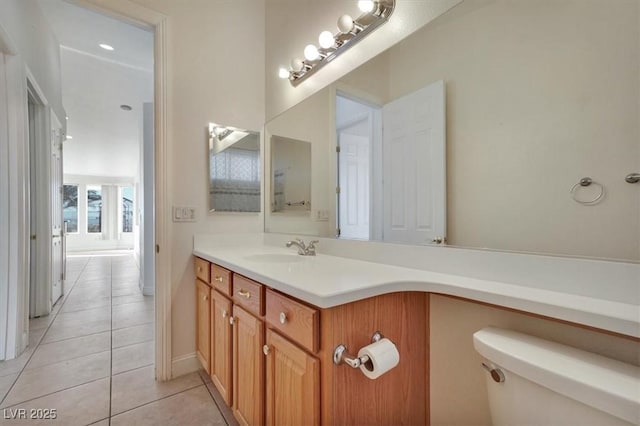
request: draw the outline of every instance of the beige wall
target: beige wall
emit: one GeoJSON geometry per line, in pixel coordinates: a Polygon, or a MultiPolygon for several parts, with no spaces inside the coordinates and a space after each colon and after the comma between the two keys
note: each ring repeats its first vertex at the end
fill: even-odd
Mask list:
{"type": "Polygon", "coordinates": [[[484,376],[486,372],[481,366],[482,359],[473,348],[472,334],[488,325],[512,330],[568,345],[635,365],[640,365],[640,344],[626,339],[565,324],[443,296],[430,295],[430,380],[431,425],[490,425],[491,423],[484,376]]]}
{"type": "MultiPolygon", "coordinates": [[[[624,182],[627,172],[640,170],[639,98],[640,90],[638,79],[640,46],[638,40],[638,0],[538,0],[469,0],[391,50],[391,99],[406,94],[442,78],[446,83],[447,100],[448,240],[453,245],[624,259],[640,260],[640,216],[638,187],[624,182]],[[569,190],[582,176],[589,176],[606,186],[606,198],[597,206],[583,206],[570,199],[569,190]]],[[[592,196],[587,188],[581,196],[592,196]]]]}
{"type": "Polygon", "coordinates": [[[262,214],[207,214],[207,142],[206,127],[210,121],[236,127],[262,131],[264,118],[264,0],[213,1],[209,0],[191,0],[187,3],[173,0],[134,0],[140,4],[168,16],[168,112],[170,133],[168,139],[169,198],[172,205],[196,206],[198,220],[193,223],[173,223],[171,231],[172,275],[172,355],[174,359],[195,353],[195,296],[192,251],[192,238],[195,233],[260,232],[263,226],[262,214]]]}

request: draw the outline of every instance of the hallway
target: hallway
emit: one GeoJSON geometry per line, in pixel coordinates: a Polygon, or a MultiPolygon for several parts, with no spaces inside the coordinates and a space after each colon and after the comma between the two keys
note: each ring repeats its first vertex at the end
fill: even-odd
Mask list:
{"type": "Polygon", "coordinates": [[[33,424],[30,409],[55,410],[55,421],[42,419],[42,423],[56,423],[65,425],[194,424],[226,425],[199,373],[193,373],[162,384],[154,380],[154,296],[143,296],[138,288],[138,269],[132,256],[126,252],[111,252],[107,255],[97,252],[93,254],[69,256],[67,262],[66,296],[58,302],[49,316],[30,320],[29,348],[17,359],[0,362],[0,424],[33,424]],[[26,409],[26,418],[13,418],[20,413],[19,409],[26,409]]]}

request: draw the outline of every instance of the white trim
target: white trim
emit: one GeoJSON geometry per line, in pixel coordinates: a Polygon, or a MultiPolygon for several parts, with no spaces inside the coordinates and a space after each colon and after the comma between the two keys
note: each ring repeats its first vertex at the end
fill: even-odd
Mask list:
{"type": "MultiPolygon", "coordinates": [[[[10,191],[9,184],[9,141],[7,117],[8,116],[6,79],[5,72],[5,54],[0,51],[0,235],[9,235],[10,226],[9,217],[9,195],[10,191]]],[[[8,309],[9,287],[9,265],[8,261],[9,255],[9,243],[7,237],[0,239],[0,360],[5,359],[6,351],[7,337],[9,333],[8,326],[9,322],[8,309]]],[[[0,26],[0,40],[2,40],[2,30],[0,26]]]]}
{"type": "Polygon", "coordinates": [[[24,62],[19,55],[5,57],[8,140],[8,173],[9,229],[7,234],[8,248],[8,267],[7,330],[5,360],[17,357],[26,347],[28,340],[29,282],[29,242],[28,157],[28,139],[27,132],[28,124],[26,72],[24,62]]]}
{"type": "Polygon", "coordinates": [[[171,255],[170,200],[168,192],[169,170],[167,164],[167,139],[170,132],[168,117],[168,108],[169,104],[167,89],[168,74],[167,17],[157,12],[127,0],[73,0],[72,2],[110,15],[118,19],[123,19],[132,24],[145,28],[152,28],[154,32],[154,80],[155,100],[154,104],[155,156],[155,230],[156,244],[162,249],[155,255],[156,299],[156,351],[156,378],[160,380],[169,380],[172,376],[171,339],[171,255]]]}
{"type": "Polygon", "coordinates": [[[191,373],[197,371],[201,368],[200,363],[198,360],[195,352],[189,354],[177,357],[172,360],[172,378],[174,378],[191,373]]]}

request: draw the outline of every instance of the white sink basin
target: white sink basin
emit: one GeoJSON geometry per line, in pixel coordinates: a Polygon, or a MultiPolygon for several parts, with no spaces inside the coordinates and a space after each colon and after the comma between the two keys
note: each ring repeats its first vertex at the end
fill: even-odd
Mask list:
{"type": "Polygon", "coordinates": [[[304,256],[296,254],[286,254],[268,253],[266,254],[258,254],[246,256],[245,257],[246,260],[257,262],[272,263],[293,263],[300,262],[304,260],[304,256]]]}

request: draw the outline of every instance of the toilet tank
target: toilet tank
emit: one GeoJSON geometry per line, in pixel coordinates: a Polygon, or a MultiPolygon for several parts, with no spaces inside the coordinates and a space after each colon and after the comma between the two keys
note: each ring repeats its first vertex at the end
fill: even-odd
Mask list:
{"type": "Polygon", "coordinates": [[[497,369],[493,375],[486,372],[490,410],[494,426],[509,425],[594,425],[602,426],[627,425],[640,425],[640,367],[628,364],[564,345],[508,330],[490,327],[474,333],[473,338],[475,350],[486,359],[483,369],[497,369]]]}

